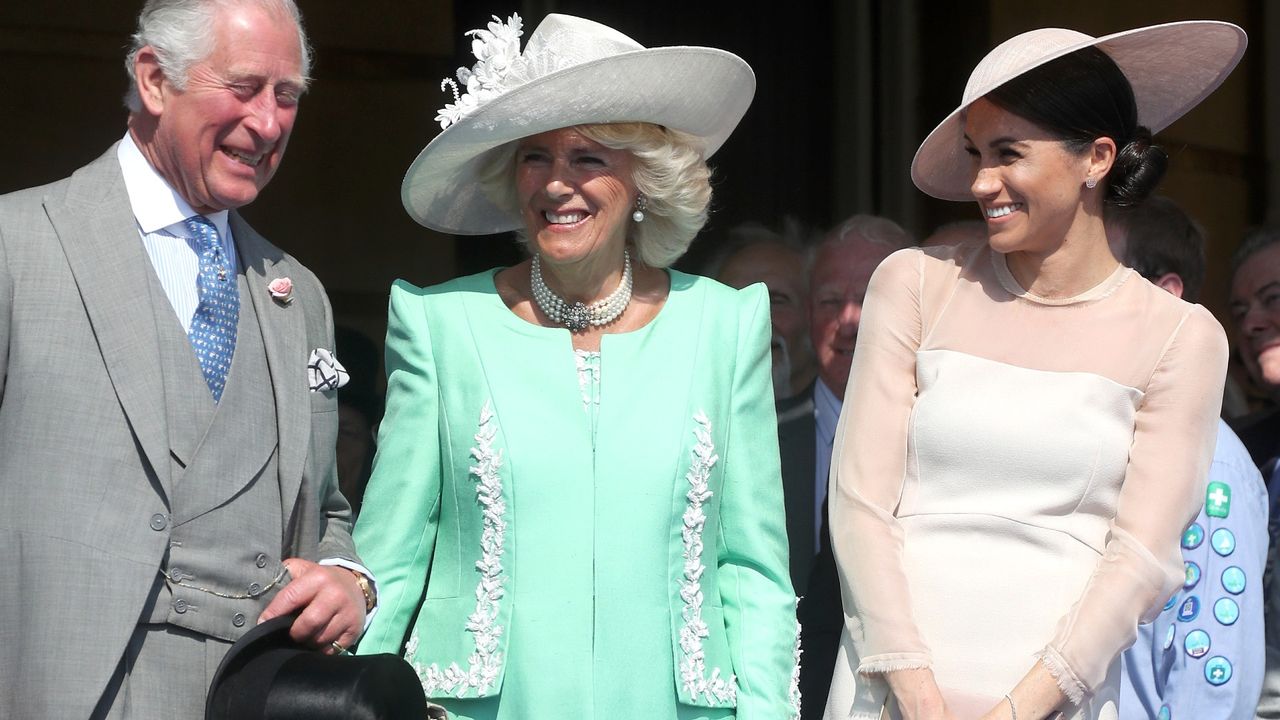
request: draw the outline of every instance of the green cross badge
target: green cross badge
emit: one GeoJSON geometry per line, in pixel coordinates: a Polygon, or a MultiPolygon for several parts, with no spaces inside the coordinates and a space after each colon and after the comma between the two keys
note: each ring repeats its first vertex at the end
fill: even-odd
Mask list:
{"type": "Polygon", "coordinates": [[[1231,499],[1231,489],[1226,483],[1214,481],[1209,483],[1206,493],[1205,509],[1208,516],[1218,518],[1225,518],[1229,515],[1231,499]]]}

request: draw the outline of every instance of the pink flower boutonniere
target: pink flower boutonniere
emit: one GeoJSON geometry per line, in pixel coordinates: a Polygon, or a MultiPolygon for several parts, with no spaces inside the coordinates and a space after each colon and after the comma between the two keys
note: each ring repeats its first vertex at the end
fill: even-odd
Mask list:
{"type": "Polygon", "coordinates": [[[268,289],[273,299],[282,304],[287,305],[292,302],[292,293],[293,287],[291,279],[287,277],[273,279],[268,285],[268,289]]]}

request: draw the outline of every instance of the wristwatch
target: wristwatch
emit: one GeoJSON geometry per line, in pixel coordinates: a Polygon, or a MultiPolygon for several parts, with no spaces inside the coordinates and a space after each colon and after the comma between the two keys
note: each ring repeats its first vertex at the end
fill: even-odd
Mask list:
{"type": "Polygon", "coordinates": [[[352,569],[350,572],[354,575],[356,583],[364,596],[366,613],[367,614],[373,610],[377,602],[377,595],[376,588],[365,575],[352,569]]]}

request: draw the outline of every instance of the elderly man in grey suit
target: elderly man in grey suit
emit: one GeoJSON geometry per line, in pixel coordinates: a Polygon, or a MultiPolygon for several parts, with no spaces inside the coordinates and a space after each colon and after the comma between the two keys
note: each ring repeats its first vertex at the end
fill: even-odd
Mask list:
{"type": "Polygon", "coordinates": [[[307,80],[309,52],[293,0],[151,0],[142,11],[127,66],[131,80],[128,132],[101,157],[62,181],[0,197],[0,547],[7,561],[0,582],[0,718],[202,718],[206,688],[226,648],[261,619],[298,612],[291,634],[330,653],[356,641],[376,596],[349,538],[349,507],[337,490],[333,459],[341,368],[334,357],[330,310],[322,287],[304,267],[257,235],[234,210],[254,200],[279,166],[307,80]]]}

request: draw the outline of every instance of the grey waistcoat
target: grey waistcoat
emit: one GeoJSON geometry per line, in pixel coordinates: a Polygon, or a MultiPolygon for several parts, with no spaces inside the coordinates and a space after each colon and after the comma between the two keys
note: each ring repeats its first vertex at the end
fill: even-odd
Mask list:
{"type": "Polygon", "coordinates": [[[278,470],[278,440],[276,412],[261,331],[244,275],[239,273],[240,310],[236,348],[221,402],[215,405],[189,341],[154,273],[150,273],[150,297],[158,331],[169,441],[172,485],[170,546],[162,568],[171,580],[159,584],[143,620],[168,623],[225,640],[235,640],[254,625],[260,612],[287,579],[281,564],[283,530],[278,470]]]}

